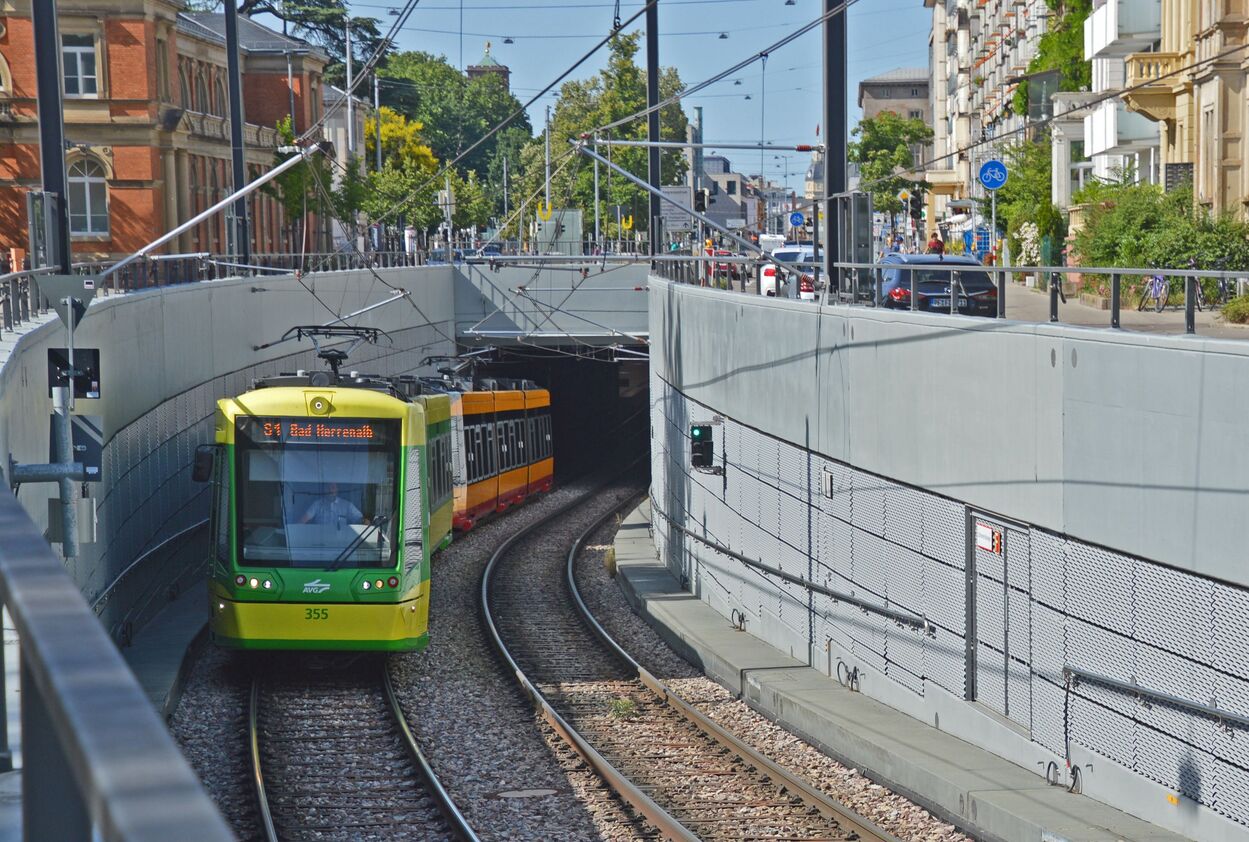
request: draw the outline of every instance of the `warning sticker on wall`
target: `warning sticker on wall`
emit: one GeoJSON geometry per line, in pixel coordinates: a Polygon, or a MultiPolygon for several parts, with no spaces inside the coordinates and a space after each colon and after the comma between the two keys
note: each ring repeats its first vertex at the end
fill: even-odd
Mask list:
{"type": "Polygon", "coordinates": [[[977,549],[988,551],[998,555],[1002,554],[1002,531],[991,524],[981,521],[975,521],[975,536],[977,549]]]}

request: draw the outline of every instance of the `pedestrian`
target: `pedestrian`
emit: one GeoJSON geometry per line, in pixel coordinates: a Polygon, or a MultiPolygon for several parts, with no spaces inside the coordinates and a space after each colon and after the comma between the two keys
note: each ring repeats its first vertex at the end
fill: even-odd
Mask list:
{"type": "Polygon", "coordinates": [[[945,247],[944,243],[935,230],[927,244],[926,251],[929,254],[934,254],[940,256],[944,256],[945,247]]]}

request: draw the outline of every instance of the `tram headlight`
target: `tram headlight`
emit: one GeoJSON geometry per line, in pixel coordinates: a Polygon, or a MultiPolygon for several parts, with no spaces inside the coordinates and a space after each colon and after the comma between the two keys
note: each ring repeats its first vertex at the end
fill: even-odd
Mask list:
{"type": "Polygon", "coordinates": [[[367,580],[361,581],[361,589],[366,591],[370,589],[371,583],[367,580]]]}
{"type": "Polygon", "coordinates": [[[259,580],[254,577],[249,580],[249,584],[252,589],[256,589],[259,585],[259,580]]]}
{"type": "Polygon", "coordinates": [[[376,580],[374,584],[377,589],[382,589],[384,584],[383,580],[379,579],[377,580],[376,580]]]}
{"type": "Polygon", "coordinates": [[[272,581],[268,579],[263,581],[263,589],[268,590],[272,588],[272,581]]]}

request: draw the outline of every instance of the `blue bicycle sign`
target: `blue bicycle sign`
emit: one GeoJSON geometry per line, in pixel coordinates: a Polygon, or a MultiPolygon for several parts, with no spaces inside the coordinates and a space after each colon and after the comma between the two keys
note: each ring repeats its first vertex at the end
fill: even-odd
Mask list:
{"type": "Polygon", "coordinates": [[[979,180],[987,190],[994,191],[1003,187],[1009,177],[1006,165],[999,160],[994,159],[984,162],[979,171],[979,180]]]}
{"type": "Polygon", "coordinates": [[[795,227],[803,225],[805,220],[802,212],[796,211],[789,216],[790,225],[795,227]]]}

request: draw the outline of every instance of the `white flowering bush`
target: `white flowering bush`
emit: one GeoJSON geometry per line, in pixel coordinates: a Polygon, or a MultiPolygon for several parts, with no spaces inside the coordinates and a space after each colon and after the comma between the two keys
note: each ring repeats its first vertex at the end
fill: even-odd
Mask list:
{"type": "Polygon", "coordinates": [[[1038,227],[1034,221],[1023,222],[1019,227],[1016,235],[1020,253],[1017,256],[1017,265],[1026,266],[1037,266],[1040,261],[1040,247],[1041,239],[1038,227]]]}

